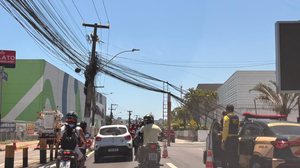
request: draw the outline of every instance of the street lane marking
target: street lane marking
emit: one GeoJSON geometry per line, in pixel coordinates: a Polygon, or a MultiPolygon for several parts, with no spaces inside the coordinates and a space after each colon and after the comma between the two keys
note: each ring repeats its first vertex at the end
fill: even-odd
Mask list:
{"type": "Polygon", "coordinates": [[[174,164],[170,163],[165,163],[171,168],[177,168],[174,164]]]}
{"type": "Polygon", "coordinates": [[[95,152],[94,151],[90,152],[88,155],[87,153],[87,157],[91,157],[89,156],[91,155],[95,152]]]}

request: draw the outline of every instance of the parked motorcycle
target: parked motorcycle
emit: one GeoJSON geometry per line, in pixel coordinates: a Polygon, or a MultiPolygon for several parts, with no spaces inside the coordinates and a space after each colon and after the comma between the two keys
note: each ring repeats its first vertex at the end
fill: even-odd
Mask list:
{"type": "Polygon", "coordinates": [[[140,147],[139,152],[139,160],[138,158],[139,166],[137,167],[142,168],[158,168],[163,165],[159,164],[161,157],[161,151],[158,143],[149,143],[145,146],[140,147]]]}
{"type": "Polygon", "coordinates": [[[78,157],[75,151],[71,150],[61,150],[58,154],[58,156],[56,162],[56,167],[59,168],[80,168],[84,167],[84,160],[82,159],[79,161],[77,161],[77,157],[78,157]]]}

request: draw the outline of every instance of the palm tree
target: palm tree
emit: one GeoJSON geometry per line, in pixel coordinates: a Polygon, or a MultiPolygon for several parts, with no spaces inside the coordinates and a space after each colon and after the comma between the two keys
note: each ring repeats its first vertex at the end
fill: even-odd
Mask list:
{"type": "Polygon", "coordinates": [[[270,86],[266,84],[262,83],[257,84],[254,88],[249,90],[249,92],[255,91],[260,92],[259,96],[255,98],[269,104],[272,106],[274,111],[278,114],[283,114],[288,115],[294,107],[298,104],[298,100],[299,94],[297,93],[279,93],[277,84],[273,81],[269,81],[272,85],[273,87],[270,86]],[[275,91],[274,89],[275,87],[275,91]]]}

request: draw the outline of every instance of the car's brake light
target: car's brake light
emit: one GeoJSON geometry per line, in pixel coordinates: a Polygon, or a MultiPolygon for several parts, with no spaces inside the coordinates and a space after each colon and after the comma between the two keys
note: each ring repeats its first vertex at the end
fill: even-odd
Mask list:
{"type": "Polygon", "coordinates": [[[63,151],[63,154],[66,155],[71,155],[73,153],[70,151],[63,151]]]}
{"type": "Polygon", "coordinates": [[[96,136],[95,141],[101,141],[103,139],[99,136],[96,136]]]}
{"type": "Polygon", "coordinates": [[[124,140],[130,141],[132,137],[130,136],[132,135],[128,135],[124,137],[126,139],[124,140]]]}
{"type": "Polygon", "coordinates": [[[274,147],[278,149],[282,149],[286,148],[290,146],[289,142],[286,140],[275,140],[277,141],[272,141],[271,143],[274,147]]]}

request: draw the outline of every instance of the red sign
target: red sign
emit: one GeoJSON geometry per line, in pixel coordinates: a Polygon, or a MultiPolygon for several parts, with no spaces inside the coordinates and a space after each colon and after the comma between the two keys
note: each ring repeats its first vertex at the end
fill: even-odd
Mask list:
{"type": "Polygon", "coordinates": [[[7,68],[15,68],[16,58],[16,51],[8,50],[0,50],[0,66],[3,66],[7,68]]]}

